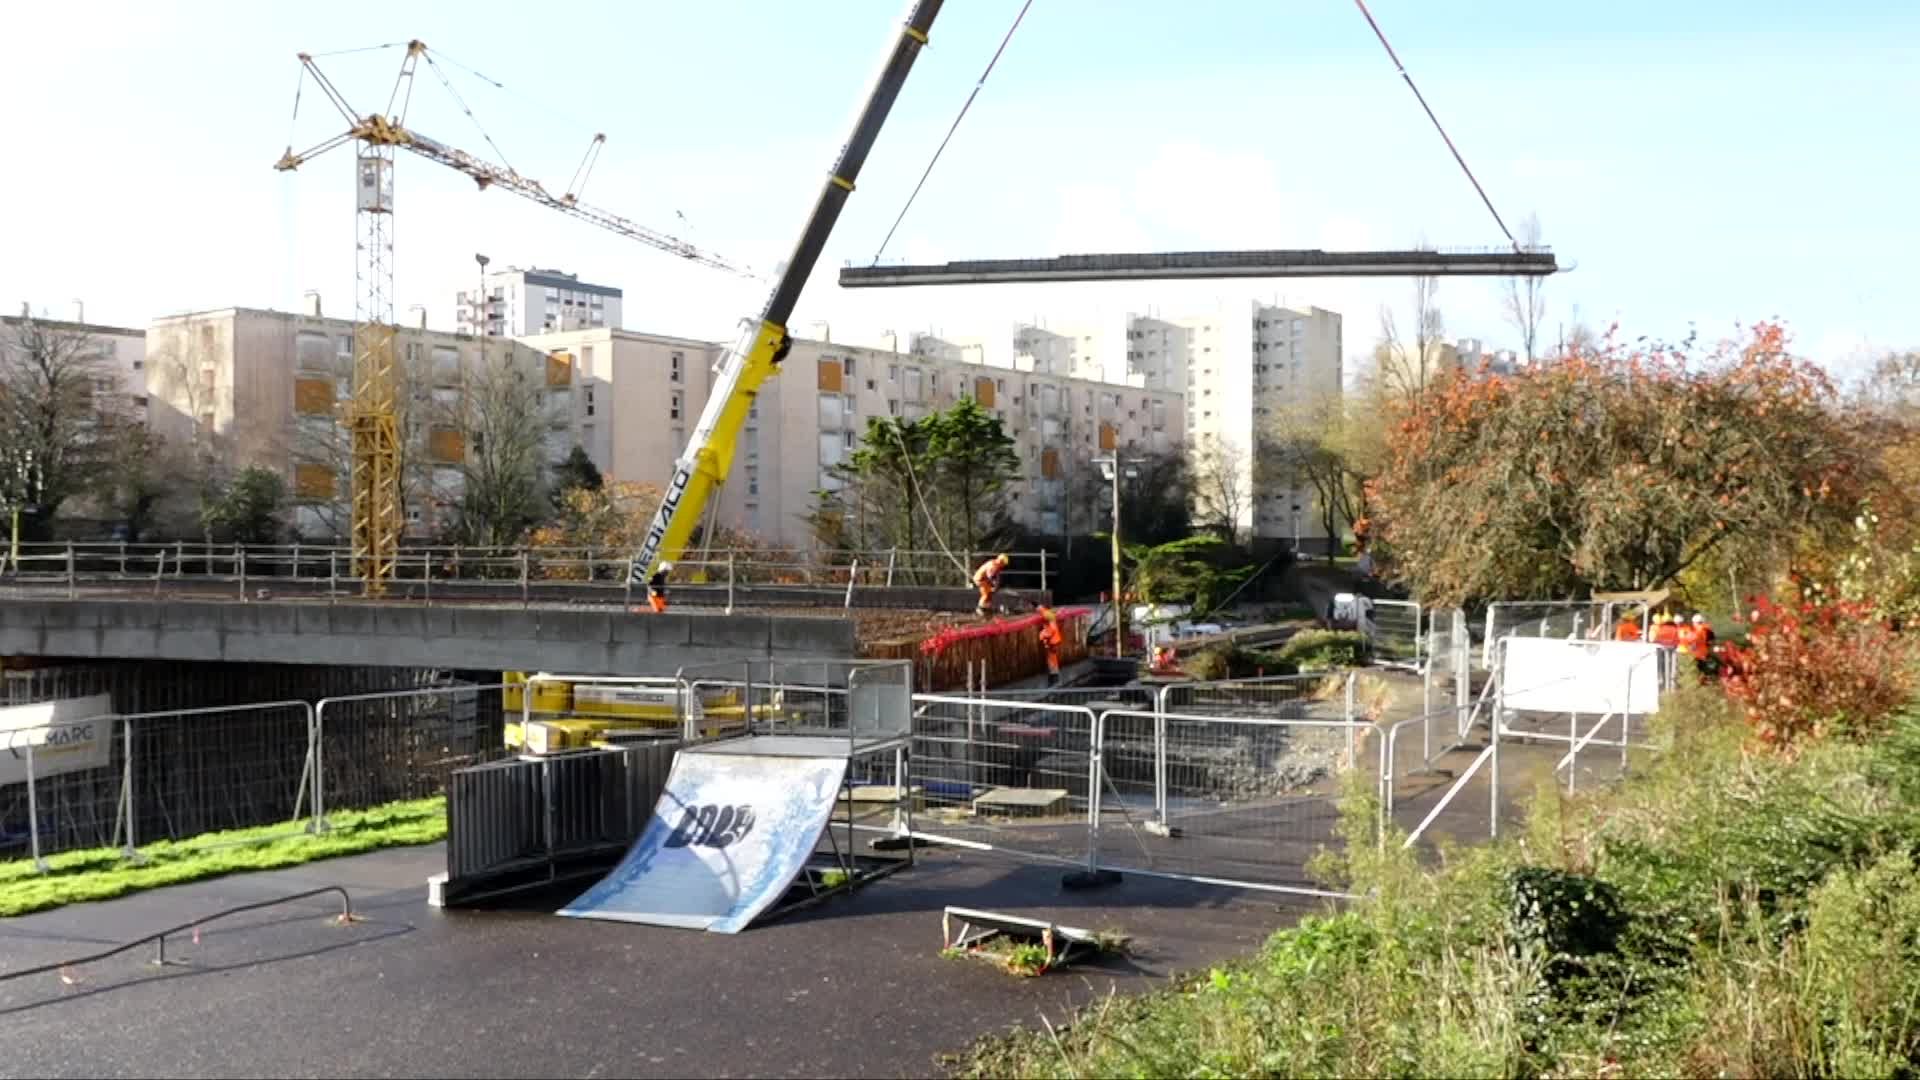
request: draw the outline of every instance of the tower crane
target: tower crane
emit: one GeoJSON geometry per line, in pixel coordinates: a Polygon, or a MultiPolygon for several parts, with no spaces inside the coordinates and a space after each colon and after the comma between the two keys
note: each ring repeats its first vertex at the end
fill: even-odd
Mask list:
{"type": "Polygon", "coordinates": [[[349,124],[346,130],[299,154],[289,146],[273,167],[287,172],[348,141],[356,144],[356,224],[357,246],[353,380],[348,422],[351,444],[351,539],[355,568],[369,596],[383,596],[394,569],[405,518],[401,502],[400,447],[396,413],[393,222],[395,149],[402,149],[467,174],[482,188],[499,187],[537,203],[692,262],[724,272],[750,276],[750,271],[679,239],[579,201],[577,190],[605,136],[596,135],[569,191],[555,196],[536,180],[410,129],[405,123],[419,61],[434,65],[423,42],[410,41],[384,112],[361,114],[352,108],[307,52],[298,53],[305,79],[308,74],[349,124]]]}

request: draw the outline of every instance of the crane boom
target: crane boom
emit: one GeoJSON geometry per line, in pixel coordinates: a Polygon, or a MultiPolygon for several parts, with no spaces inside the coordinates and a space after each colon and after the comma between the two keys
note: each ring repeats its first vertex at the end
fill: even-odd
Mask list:
{"type": "Polygon", "coordinates": [[[918,0],[910,9],[847,140],[758,319],[721,361],[713,389],[629,571],[634,582],[645,582],[662,556],[673,557],[683,552],[709,500],[729,473],[737,439],[761,385],[776,372],[792,344],[785,325],[834,227],[864,163],[927,37],[943,0],[918,0]]]}
{"type": "Polygon", "coordinates": [[[722,258],[703,251],[684,241],[569,197],[552,195],[539,181],[523,176],[513,169],[495,164],[414,131],[407,131],[399,145],[406,150],[457,170],[473,178],[482,189],[496,186],[550,208],[576,217],[610,231],[702,265],[736,274],[747,275],[749,271],[722,258]]]}

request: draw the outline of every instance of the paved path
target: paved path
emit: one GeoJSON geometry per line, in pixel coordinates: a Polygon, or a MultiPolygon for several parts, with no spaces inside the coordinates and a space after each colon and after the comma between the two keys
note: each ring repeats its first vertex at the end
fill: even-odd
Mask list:
{"type": "Polygon", "coordinates": [[[1166,976],[1243,954],[1305,910],[1268,895],[1139,878],[1093,893],[1061,891],[1058,870],[970,855],[927,853],[918,866],[847,897],[732,936],[556,918],[541,909],[441,912],[425,906],[423,880],[444,861],[436,846],[384,852],[276,872],[222,879],[0,922],[0,971],[58,960],[226,906],[328,884],[347,886],[366,921],[343,927],[328,923],[329,902],[315,901],[238,916],[168,950],[186,963],[162,971],[131,955],[80,970],[76,986],[49,975],[0,984],[8,1074],[60,1076],[636,1076],[933,1075],[942,1071],[936,1057],[995,1029],[1064,1017],[1071,1006],[1116,988],[1126,993],[1164,984],[1166,976]],[[940,912],[948,904],[1005,910],[1134,934],[1138,955],[1112,966],[1071,969],[1028,981],[1004,975],[983,962],[939,958],[940,912]]]}

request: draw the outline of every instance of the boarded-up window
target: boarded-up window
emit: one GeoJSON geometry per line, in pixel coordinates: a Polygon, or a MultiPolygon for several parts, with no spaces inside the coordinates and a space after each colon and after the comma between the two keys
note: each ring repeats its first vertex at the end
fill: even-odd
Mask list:
{"type": "Polygon", "coordinates": [[[333,412],[335,401],[333,380],[321,378],[297,378],[294,384],[294,400],[296,412],[303,415],[325,415],[333,412]]]}
{"type": "Polygon", "coordinates": [[[573,357],[569,352],[557,351],[548,355],[546,367],[546,386],[551,387],[565,387],[571,385],[573,357]]]}
{"type": "Polygon", "coordinates": [[[298,331],[296,335],[296,351],[298,366],[301,371],[330,372],[334,369],[335,360],[333,344],[327,334],[313,331],[298,331]]]}
{"type": "Polygon", "coordinates": [[[440,462],[460,462],[464,460],[465,442],[463,433],[455,427],[433,427],[429,434],[429,453],[433,460],[440,462]]]}
{"type": "Polygon", "coordinates": [[[843,384],[843,370],[839,360],[831,358],[822,358],[818,364],[818,390],[839,394],[843,384]]]}
{"type": "Polygon", "coordinates": [[[1117,442],[1117,431],[1113,424],[1102,421],[1099,428],[1099,449],[1107,451],[1115,449],[1117,442]]]}
{"type": "Polygon", "coordinates": [[[320,464],[300,464],[295,466],[294,485],[296,497],[307,499],[332,499],[338,496],[336,473],[331,467],[320,464]]]}
{"type": "Polygon", "coordinates": [[[1054,448],[1047,448],[1042,451],[1041,458],[1041,472],[1043,477],[1049,479],[1057,478],[1060,474],[1060,465],[1058,451],[1054,448]]]}
{"type": "Polygon", "coordinates": [[[977,377],[974,381],[974,398],[982,406],[988,408],[996,407],[996,389],[994,379],[985,377],[977,377]]]}

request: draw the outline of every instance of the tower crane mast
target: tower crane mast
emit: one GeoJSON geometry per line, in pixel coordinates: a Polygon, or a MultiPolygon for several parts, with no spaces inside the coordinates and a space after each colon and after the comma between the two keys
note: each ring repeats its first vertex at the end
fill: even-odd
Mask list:
{"type": "MultiPolygon", "coordinates": [[[[298,154],[289,145],[274,167],[287,172],[344,143],[356,143],[356,292],[352,397],[346,414],[351,443],[351,540],[356,572],[369,596],[383,596],[394,571],[405,520],[400,472],[401,450],[396,408],[393,227],[395,149],[401,148],[466,174],[483,189],[496,186],[606,230],[707,267],[747,276],[742,267],[616,214],[580,202],[574,190],[555,197],[538,181],[410,129],[405,122],[418,62],[433,62],[423,42],[410,41],[384,113],[359,114],[306,52],[298,54],[304,70],[347,121],[347,129],[298,154]]],[[[604,138],[596,135],[590,155],[604,138]]]]}

